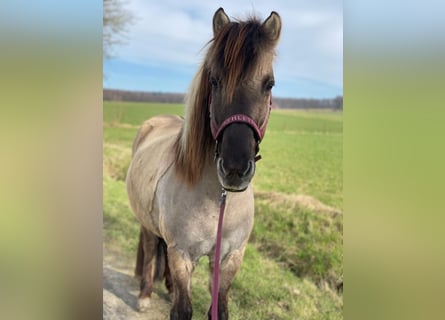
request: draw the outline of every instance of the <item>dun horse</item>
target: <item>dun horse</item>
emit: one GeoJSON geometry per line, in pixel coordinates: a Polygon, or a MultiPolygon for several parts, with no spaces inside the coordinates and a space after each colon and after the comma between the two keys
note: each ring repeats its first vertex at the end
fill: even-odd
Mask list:
{"type": "MultiPolygon", "coordinates": [[[[255,162],[266,127],[271,105],[271,90],[274,85],[273,60],[281,29],[281,19],[275,11],[263,22],[255,18],[245,21],[231,21],[221,7],[213,16],[213,38],[209,43],[205,59],[194,79],[188,96],[185,119],[175,116],[157,116],[145,121],[136,136],[133,146],[133,158],[127,174],[127,190],[131,206],[141,226],[136,266],[136,274],[142,277],[138,305],[139,311],[148,311],[154,280],[165,278],[167,288],[173,301],[169,319],[192,319],[191,294],[191,277],[195,266],[202,255],[209,257],[211,274],[216,263],[220,263],[218,306],[218,320],[228,319],[228,292],[235,275],[240,267],[247,242],[253,226],[254,212],[254,197],[250,183],[255,171],[255,162]],[[222,234],[220,262],[214,261],[220,195],[222,187],[228,191],[222,234]]],[[[209,286],[211,291],[212,283],[210,275],[209,286]]]]}

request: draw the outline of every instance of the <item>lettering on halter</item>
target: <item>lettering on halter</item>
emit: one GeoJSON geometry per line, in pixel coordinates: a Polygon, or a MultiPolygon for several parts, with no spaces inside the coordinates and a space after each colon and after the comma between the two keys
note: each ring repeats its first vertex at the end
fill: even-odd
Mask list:
{"type": "Polygon", "coordinates": [[[260,127],[257,124],[253,119],[248,116],[244,114],[236,114],[230,116],[221,123],[219,128],[215,120],[212,116],[211,121],[211,129],[214,140],[218,140],[223,130],[231,124],[234,123],[244,123],[250,126],[253,130],[259,143],[263,139],[265,132],[270,112],[270,107],[269,109],[263,123],[260,127]]]}
{"type": "MultiPolygon", "coordinates": [[[[232,115],[227,118],[218,126],[214,118],[210,113],[210,124],[212,135],[216,142],[215,155],[215,160],[218,155],[217,151],[218,145],[218,140],[224,129],[230,125],[234,123],[244,123],[250,126],[254,132],[257,140],[257,149],[259,150],[258,146],[265,134],[266,129],[268,121],[270,114],[272,102],[272,96],[270,96],[269,104],[266,116],[261,126],[258,126],[256,122],[252,118],[247,115],[243,114],[238,114],[232,115]]],[[[211,94],[208,99],[209,103],[209,108],[210,110],[211,98],[211,94]]],[[[255,159],[257,161],[262,157],[258,155],[255,159]]]]}

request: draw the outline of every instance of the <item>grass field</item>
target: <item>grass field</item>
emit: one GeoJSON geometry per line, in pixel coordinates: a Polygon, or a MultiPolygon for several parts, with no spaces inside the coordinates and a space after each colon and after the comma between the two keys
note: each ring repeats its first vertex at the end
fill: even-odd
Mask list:
{"type": "MultiPolygon", "coordinates": [[[[342,319],[343,301],[342,294],[333,289],[343,274],[342,259],[343,224],[342,217],[342,113],[325,111],[305,111],[273,110],[265,138],[261,144],[262,160],[257,163],[257,170],[253,183],[256,192],[255,215],[255,226],[247,248],[243,265],[232,286],[230,297],[230,314],[232,319],[342,319]],[[310,201],[302,201],[298,195],[307,195],[312,197],[310,201]],[[328,210],[322,204],[329,206],[328,210]]],[[[104,163],[104,233],[106,245],[118,250],[133,263],[139,228],[128,204],[124,180],[126,171],[131,157],[131,146],[139,125],[146,119],[157,114],[184,114],[184,105],[104,102],[104,141],[103,145],[104,163]]],[[[196,319],[205,319],[210,297],[207,290],[207,262],[201,261],[195,271],[193,281],[193,306],[196,319]]]]}

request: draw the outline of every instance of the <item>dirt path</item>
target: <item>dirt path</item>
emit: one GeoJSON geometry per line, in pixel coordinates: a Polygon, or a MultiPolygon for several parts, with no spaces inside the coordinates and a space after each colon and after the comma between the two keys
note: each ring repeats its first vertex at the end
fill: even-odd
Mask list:
{"type": "Polygon", "coordinates": [[[164,320],[169,318],[170,302],[167,292],[162,283],[156,283],[152,298],[152,302],[150,311],[146,313],[139,313],[136,308],[137,296],[139,292],[139,281],[134,276],[134,271],[127,268],[135,263],[124,257],[117,252],[104,247],[103,250],[104,254],[103,263],[103,320],[137,319],[152,320],[164,320]]]}

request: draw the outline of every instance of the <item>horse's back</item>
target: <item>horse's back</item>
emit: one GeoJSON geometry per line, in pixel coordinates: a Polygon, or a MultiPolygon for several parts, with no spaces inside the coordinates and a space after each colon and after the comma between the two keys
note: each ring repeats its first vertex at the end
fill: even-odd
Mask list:
{"type": "Polygon", "coordinates": [[[147,221],[153,221],[153,217],[151,217],[152,205],[157,184],[159,179],[173,163],[174,159],[174,151],[176,142],[184,120],[180,116],[166,115],[162,115],[151,118],[143,123],[136,136],[132,147],[133,158],[127,173],[127,190],[131,206],[138,220],[146,227],[156,233],[157,226],[149,226],[147,221]]]}
{"type": "Polygon", "coordinates": [[[160,115],[151,118],[147,120],[143,123],[136,136],[134,140],[132,149],[133,157],[138,149],[145,143],[154,143],[150,140],[162,138],[166,135],[173,135],[178,134],[184,120],[181,117],[173,115],[160,115]]]}

